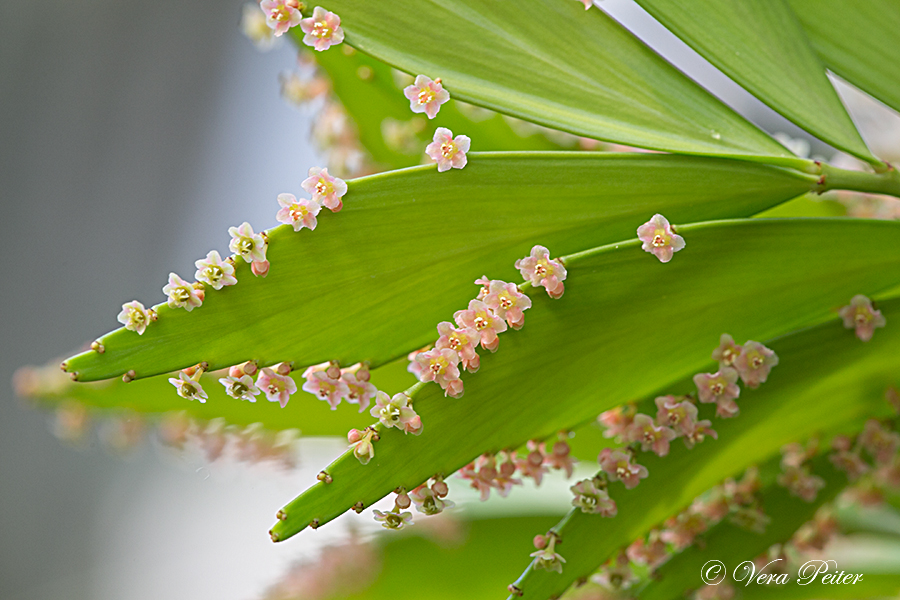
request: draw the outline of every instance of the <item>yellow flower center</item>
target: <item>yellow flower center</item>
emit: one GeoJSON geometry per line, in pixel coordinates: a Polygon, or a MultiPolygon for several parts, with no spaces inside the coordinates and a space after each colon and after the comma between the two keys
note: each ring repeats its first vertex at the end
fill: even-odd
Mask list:
{"type": "Polygon", "coordinates": [[[190,297],[190,293],[187,288],[183,287],[179,287],[174,289],[172,293],[174,299],[178,302],[187,302],[190,297]]]}
{"type": "Polygon", "coordinates": [[[323,21],[317,21],[314,25],[312,32],[313,36],[319,38],[323,38],[330,37],[332,33],[332,29],[323,21]]]}
{"type": "Polygon", "coordinates": [[[653,238],[652,245],[655,247],[662,247],[668,245],[670,240],[668,235],[662,230],[657,230],[653,238]]]}
{"type": "Polygon", "coordinates": [[[477,316],[474,320],[475,329],[480,331],[488,327],[489,323],[487,319],[482,316],[477,316]]]}
{"type": "Polygon", "coordinates": [[[752,367],[756,369],[757,368],[761,367],[764,363],[764,358],[758,354],[753,356],[750,362],[751,362],[752,367]]]}
{"type": "MultiPolygon", "coordinates": [[[[305,218],[309,214],[309,210],[304,206],[299,204],[295,204],[291,210],[291,215],[294,220],[301,220],[305,218]]],[[[318,192],[318,185],[317,190],[318,192]]]]}
{"type": "Polygon", "coordinates": [[[444,158],[450,158],[457,153],[457,147],[454,141],[450,140],[445,142],[441,145],[441,153],[444,158]]]}
{"type": "Polygon", "coordinates": [[[508,309],[514,306],[514,301],[507,296],[499,296],[499,302],[500,306],[504,309],[508,309]]]}
{"type": "Polygon", "coordinates": [[[320,179],[315,187],[317,194],[322,195],[326,195],[331,193],[333,186],[322,179],[320,179]]]}
{"type": "Polygon", "coordinates": [[[423,88],[419,93],[417,97],[417,101],[419,105],[426,104],[432,102],[435,98],[435,93],[429,88],[423,88]]]}
{"type": "Polygon", "coordinates": [[[724,390],[724,386],[722,382],[715,382],[717,383],[713,384],[710,388],[713,394],[716,395],[720,395],[722,394],[724,390]]]}

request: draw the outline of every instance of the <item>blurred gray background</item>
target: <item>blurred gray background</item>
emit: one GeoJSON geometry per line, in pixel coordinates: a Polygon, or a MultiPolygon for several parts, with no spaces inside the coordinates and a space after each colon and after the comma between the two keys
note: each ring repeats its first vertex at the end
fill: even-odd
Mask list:
{"type": "Polygon", "coordinates": [[[4,600],[48,598],[250,598],[258,596],[303,549],[272,545],[265,534],[278,507],[300,490],[298,475],[257,468],[205,466],[200,458],[164,461],[147,444],[125,459],[104,452],[95,434],[84,448],[74,450],[53,438],[47,414],[24,408],[9,385],[16,368],[24,364],[43,364],[118,326],[116,316],[122,303],[136,298],[149,305],[160,301],[169,270],[190,276],[194,262],[210,249],[227,250],[227,228],[248,219],[256,229],[275,225],[276,194],[294,190],[316,160],[307,143],[309,118],[280,99],[277,73],[294,67],[295,53],[288,43],[263,55],[240,32],[241,0],[125,2],[106,0],[49,0],[39,5],[0,1],[0,188],[5,232],[0,243],[7,268],[0,289],[0,597],[4,600]]]}
{"type": "MultiPolygon", "coordinates": [[[[274,225],[275,195],[294,190],[317,159],[307,142],[310,117],[280,100],[277,74],[294,66],[295,54],[288,44],[266,54],[258,52],[238,31],[242,0],[119,2],[108,0],[49,0],[35,5],[0,1],[0,195],[4,216],[0,247],[6,266],[0,296],[0,599],[77,598],[255,598],[294,560],[310,551],[311,543],[274,546],[265,535],[275,511],[309,482],[309,473],[203,463],[200,456],[166,460],[146,444],[125,459],[107,454],[94,435],[86,446],[75,451],[52,437],[47,414],[28,409],[15,398],[9,383],[16,368],[61,357],[118,325],[115,318],[123,302],[138,298],[148,305],[161,301],[168,271],[192,275],[194,262],[210,249],[227,250],[227,227],[248,219],[256,230],[274,225]]],[[[797,130],[765,108],[624,1],[604,0],[603,6],[631,24],[639,34],[766,129],[798,135],[797,130]]],[[[309,448],[304,456],[313,469],[341,446],[309,448]]],[[[831,155],[825,146],[813,141],[813,151],[831,155]]],[[[316,540],[340,533],[321,531],[316,540]]]]}

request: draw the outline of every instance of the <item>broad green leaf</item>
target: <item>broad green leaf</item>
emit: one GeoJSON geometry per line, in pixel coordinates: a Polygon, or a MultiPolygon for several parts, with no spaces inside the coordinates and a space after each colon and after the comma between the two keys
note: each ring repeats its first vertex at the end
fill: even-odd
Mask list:
{"type": "Polygon", "coordinates": [[[738,0],[637,0],[641,6],[705,58],[772,108],[801,127],[834,146],[869,162],[877,162],[865,145],[826,75],[824,66],[810,46],[802,28],[785,0],[773,0],[763,3],[738,0]]]}
{"type": "MultiPolygon", "coordinates": [[[[658,572],[658,577],[639,591],[641,600],[667,600],[681,597],[703,585],[700,575],[704,564],[711,559],[721,561],[727,569],[727,582],[738,588],[757,587],[756,582],[745,587],[749,573],[744,569],[737,570],[737,566],[762,554],[773,544],[786,542],[801,525],[812,519],[819,507],[835,498],[848,482],[845,474],[836,470],[825,455],[811,460],[811,473],[824,479],[826,486],[819,491],[814,501],[808,502],[790,494],[788,490],[775,483],[775,478],[780,469],[777,459],[766,465],[768,484],[762,491],[761,505],[770,521],[762,533],[742,529],[726,519],[715,526],[702,536],[703,544],[696,543],[661,566],[658,572]]],[[[807,583],[826,597],[831,587],[818,581],[807,583]]],[[[798,585],[797,573],[791,573],[792,586],[798,585]]],[[[776,592],[787,585],[767,588],[776,592]]],[[[772,573],[772,567],[765,572],[772,573]]]]}
{"type": "Polygon", "coordinates": [[[730,216],[749,216],[810,189],[803,176],[777,168],[720,159],[659,155],[591,153],[501,153],[472,156],[465,170],[439,174],[432,165],[352,180],[340,214],[321,214],[316,232],[281,226],[270,231],[268,257],[272,266],[267,278],[254,278],[241,259],[237,268],[238,284],[219,291],[208,289],[203,306],[190,312],[161,305],[158,319],[140,336],[123,328],[101,338],[106,353],[88,352],[66,361],[82,382],[113,377],[133,369],[140,378],[173,371],[206,360],[213,370],[255,358],[263,364],[292,360],[298,368],[334,359],[344,366],[367,360],[375,367],[434,341],[436,324],[466,306],[476,289],[472,282],[481,275],[518,280],[513,261],[528,254],[534,244],[546,245],[557,255],[636,236],[635,228],[659,211],[675,223],[730,216]]]}
{"type": "MultiPolygon", "coordinates": [[[[390,3],[335,0],[327,7],[341,16],[346,43],[408,73],[442,78],[452,97],[556,129],[583,136],[645,148],[682,153],[737,156],[762,155],[788,156],[784,148],[671,66],[600,10],[585,11],[572,0],[526,0],[486,3],[482,0],[396,0],[390,3]]],[[[473,149],[480,150],[478,137],[473,136],[473,149]]]]}
{"type": "MultiPolygon", "coordinates": [[[[425,426],[420,437],[405,436],[394,429],[384,431],[371,464],[362,465],[348,453],[327,468],[335,482],[312,487],[285,508],[286,519],[272,529],[280,540],[293,535],[315,519],[323,525],[358,502],[369,505],[399,486],[413,488],[436,473],[451,474],[482,453],[520,447],[528,439],[542,439],[585,422],[612,406],[650,394],[705,368],[722,332],[732,333],[736,338],[765,340],[826,319],[855,293],[874,293],[900,279],[900,256],[892,251],[900,223],[838,219],[750,220],[681,226],[688,247],[666,265],[639,250],[637,240],[611,245],[570,262],[566,293],[561,300],[550,300],[540,289],[531,293],[534,303],[523,330],[502,335],[499,352],[483,357],[479,373],[465,376],[466,393],[461,399],[445,399],[437,385],[426,385],[415,404],[425,426]],[[791,256],[791,262],[771,268],[783,256],[791,256]]],[[[721,444],[716,444],[716,460],[707,467],[692,469],[696,476],[719,479],[731,471],[721,444]]],[[[782,427],[790,440],[797,434],[797,421],[785,419],[763,425],[769,440],[775,440],[782,427]]],[[[863,347],[832,320],[830,326],[850,350],[863,347]]],[[[728,460],[749,460],[755,455],[751,448],[728,460]]],[[[748,419],[740,419],[741,433],[755,432],[748,419]]],[[[747,392],[748,405],[766,391],[747,392]]],[[[779,387],[775,375],[766,389],[779,387]]],[[[660,501],[664,495],[653,494],[650,501],[660,501]]],[[[810,389],[814,388],[804,376],[799,378],[810,389]]],[[[880,348],[872,342],[863,352],[880,348]]],[[[573,574],[580,577],[584,570],[574,567],[573,574]]],[[[881,348],[890,340],[882,335],[881,348]]],[[[679,462],[669,457],[667,465],[679,462]]]]}
{"type": "MultiPolygon", "coordinates": [[[[568,550],[566,567],[561,575],[528,568],[516,584],[525,592],[524,600],[541,599],[561,593],[579,578],[587,576],[619,550],[664,521],[670,515],[688,506],[695,497],[727,477],[738,475],[751,465],[762,463],[785,444],[815,435],[856,433],[867,419],[891,414],[883,396],[888,386],[896,384],[900,331],[883,329],[868,343],[862,343],[843,327],[839,318],[767,343],[779,356],[779,365],[772,370],[768,381],[755,391],[744,388],[738,401],[741,411],[737,419],[713,419],[714,409],[709,405],[700,405],[700,418],[711,418],[720,439],[706,441],[690,451],[677,441],[668,456],[661,458],[643,452],[639,462],[647,467],[651,476],[630,492],[615,484],[609,489],[620,510],[613,520],[574,511],[560,530],[568,550]]],[[[654,395],[696,391],[689,376],[679,383],[654,389],[654,395]]],[[[900,298],[881,304],[889,322],[900,320],[900,298]]],[[[650,394],[639,407],[640,412],[656,414],[650,394]]],[[[710,372],[716,368],[711,361],[692,372],[710,372]]]]}
{"type": "Polygon", "coordinates": [[[891,58],[891,52],[900,46],[900,2],[896,0],[867,0],[863,2],[847,2],[843,0],[787,0],[805,28],[807,37],[827,67],[832,71],[896,110],[900,111],[900,62],[891,58]]]}
{"type": "MultiPolygon", "coordinates": [[[[425,158],[424,147],[431,141],[436,127],[447,127],[456,134],[466,134],[478,141],[478,149],[482,151],[503,150],[554,150],[563,148],[539,133],[532,132],[524,135],[515,132],[500,114],[477,107],[460,108],[458,103],[452,99],[443,105],[435,119],[430,120],[423,114],[411,113],[410,105],[397,84],[391,67],[360,52],[335,51],[314,53],[315,62],[329,75],[334,91],[357,126],[360,141],[376,162],[390,168],[400,168],[420,164],[425,158]],[[472,114],[476,121],[465,115],[472,114]]],[[[351,46],[345,46],[343,50],[352,50],[351,46]]]]}

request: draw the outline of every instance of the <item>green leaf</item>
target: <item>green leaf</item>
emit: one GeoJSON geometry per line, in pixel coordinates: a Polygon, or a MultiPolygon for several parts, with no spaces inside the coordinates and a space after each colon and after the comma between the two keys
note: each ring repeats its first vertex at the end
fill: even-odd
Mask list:
{"type": "MultiPolygon", "coordinates": [[[[604,410],[637,397],[647,396],[707,367],[721,332],[731,332],[736,338],[764,340],[827,319],[855,293],[871,293],[892,285],[900,276],[900,255],[892,251],[900,223],[838,219],[752,220],[680,226],[688,246],[667,265],[640,251],[637,240],[615,244],[568,263],[567,291],[561,300],[551,300],[540,289],[531,294],[534,302],[522,330],[503,335],[498,353],[482,357],[480,372],[464,378],[466,393],[460,400],[445,399],[437,385],[426,385],[414,403],[425,427],[420,437],[405,436],[395,429],[384,431],[371,464],[362,465],[348,453],[327,468],[335,482],[314,486],[284,508],[287,518],[272,529],[280,540],[293,535],[315,519],[323,525],[359,501],[368,506],[400,485],[411,489],[436,473],[451,474],[482,453],[518,447],[530,439],[541,439],[586,422],[604,410]],[[786,255],[792,262],[779,262],[786,255]]],[[[738,462],[754,458],[752,448],[730,455],[719,444],[710,444],[718,452],[707,473],[717,481],[733,468],[722,457],[738,462]]],[[[791,418],[765,424],[768,439],[775,440],[781,431],[795,440],[798,424],[791,418]]],[[[863,348],[833,320],[829,326],[848,349],[863,348]]],[[[764,390],[747,393],[749,404],[778,384],[778,376],[764,390]]],[[[672,506],[665,494],[650,494],[649,500],[672,506]]],[[[884,337],[863,350],[875,350],[892,340],[884,337]]],[[[820,389],[804,377],[782,383],[803,382],[807,389],[820,389]]],[[[742,417],[742,435],[755,432],[742,417]]],[[[585,573],[576,565],[572,578],[585,573]]],[[[847,414],[837,410],[823,418],[847,414]]],[[[699,468],[695,474],[701,478],[707,471],[699,468]]]]}
{"type": "MultiPolygon", "coordinates": [[[[671,66],[600,10],[585,11],[572,0],[525,0],[484,4],[483,0],[398,0],[388,3],[333,0],[328,7],[341,16],[345,42],[408,73],[442,78],[452,97],[573,134],[640,147],[681,153],[736,156],[769,154],[787,157],[785,149],[671,66]]],[[[481,150],[477,136],[472,136],[474,149],[481,150]]]]}
{"type": "MultiPolygon", "coordinates": [[[[520,134],[515,132],[500,114],[475,107],[469,107],[464,110],[477,117],[477,121],[468,117],[453,99],[445,103],[434,120],[429,121],[425,115],[417,115],[411,112],[409,103],[396,83],[390,66],[361,52],[344,52],[336,50],[329,52],[314,52],[316,63],[329,75],[334,91],[357,126],[360,141],[376,162],[393,169],[417,165],[425,158],[424,148],[431,141],[435,127],[447,127],[456,134],[466,134],[478,139],[478,149],[483,151],[500,150],[555,150],[563,147],[539,133],[520,134]],[[390,135],[391,126],[400,131],[408,131],[409,139],[390,135]]],[[[345,46],[343,50],[352,50],[351,46],[345,46]]]]}
{"type": "MultiPolygon", "coordinates": [[[[779,355],[779,365],[772,370],[768,381],[756,390],[742,389],[739,418],[713,421],[719,440],[708,440],[689,451],[680,443],[674,443],[668,456],[661,458],[644,452],[640,458],[651,474],[632,492],[614,484],[609,491],[618,504],[618,514],[613,520],[574,511],[560,530],[565,542],[567,564],[561,575],[528,568],[516,584],[525,592],[524,600],[541,599],[560,594],[579,578],[587,576],[619,550],[664,521],[670,515],[688,506],[695,497],[727,477],[738,475],[750,465],[762,463],[785,444],[815,435],[852,434],[859,430],[867,419],[891,414],[883,396],[888,386],[896,383],[896,357],[900,349],[900,331],[883,329],[868,343],[862,343],[843,327],[839,318],[767,343],[779,355]]],[[[658,387],[654,394],[687,393],[695,390],[689,376],[678,384],[658,387]]],[[[880,304],[890,323],[900,319],[900,298],[880,304]]],[[[638,407],[641,412],[655,414],[653,402],[649,399],[638,407]]],[[[701,405],[701,418],[711,418],[714,411],[710,405],[701,405]]],[[[692,370],[696,373],[714,369],[713,362],[692,370]]]]}
{"type": "Polygon", "coordinates": [[[538,242],[559,255],[635,236],[636,227],[659,211],[675,222],[753,214],[810,189],[803,176],[777,168],[720,159],[657,155],[589,153],[501,153],[472,156],[465,170],[439,174],[433,165],[351,180],[342,213],[322,215],[317,230],[296,232],[286,225],[271,230],[268,254],[272,267],[266,279],[251,277],[248,266],[239,259],[236,286],[207,291],[203,306],[189,313],[161,305],[159,317],[141,336],[122,328],[100,339],[107,351],[83,353],[65,363],[84,382],[112,377],[134,370],[139,378],[164,373],[206,360],[213,370],[256,358],[262,365],[291,360],[299,367],[336,359],[344,366],[368,360],[376,367],[433,341],[436,324],[467,305],[476,288],[471,282],[484,274],[518,280],[512,265],[538,242]]]}
{"type": "Polygon", "coordinates": [[[896,110],[900,111],[900,62],[890,59],[886,53],[900,46],[900,2],[896,0],[867,0],[863,2],[847,2],[843,0],[787,0],[805,28],[807,37],[827,67],[832,71],[896,110]]]}
{"type": "MultiPolygon", "coordinates": [[[[41,408],[50,409],[76,402],[86,406],[93,417],[102,417],[120,414],[125,410],[151,417],[182,411],[189,417],[204,421],[223,419],[227,425],[242,426],[258,423],[270,431],[297,429],[305,436],[345,436],[350,428],[363,428],[373,420],[368,411],[359,414],[355,405],[342,405],[336,410],[331,410],[328,404],[305,392],[299,391],[284,409],[260,396],[255,403],[235,399],[227,395],[218,379],[228,374],[223,371],[206,373],[199,380],[208,397],[205,403],[190,401],[178,396],[167,375],[145,378],[128,383],[118,380],[88,383],[75,383],[57,370],[52,374],[62,376],[62,381],[44,379],[29,396],[41,408]]],[[[416,380],[406,369],[408,363],[405,357],[371,371],[371,382],[379,389],[404,389],[416,380]]],[[[299,390],[305,381],[301,370],[291,373],[299,390]]]]}
{"type": "Polygon", "coordinates": [[[638,0],[639,4],[664,25],[714,65],[776,111],[806,130],[834,146],[869,162],[878,162],[865,145],[826,75],[824,66],[808,41],[800,24],[785,0],[777,0],[761,3],[738,0],[638,0]]]}
{"type": "MultiPolygon", "coordinates": [[[[639,592],[641,600],[667,600],[681,597],[690,591],[703,586],[700,576],[703,565],[712,559],[721,561],[727,569],[729,583],[744,590],[748,573],[744,570],[737,570],[737,566],[762,554],[773,544],[786,542],[801,525],[812,519],[816,511],[821,505],[834,499],[847,483],[845,474],[835,469],[826,456],[819,456],[811,461],[811,472],[824,479],[826,486],[818,492],[814,502],[807,502],[793,495],[774,481],[777,474],[780,470],[778,460],[770,461],[767,467],[769,483],[762,491],[761,506],[771,520],[763,533],[743,529],[727,520],[722,521],[702,536],[703,543],[693,545],[673,558],[658,570],[659,579],[652,581],[639,592]],[[744,578],[737,584],[732,577],[744,578]]],[[[831,586],[824,587],[819,583],[810,583],[826,596],[831,586]]],[[[798,585],[797,574],[791,573],[792,586],[798,585]]],[[[782,586],[766,588],[771,591],[779,590],[782,586]]],[[[759,587],[755,582],[747,587],[759,587]]]]}
{"type": "MultiPolygon", "coordinates": [[[[505,593],[506,586],[517,573],[519,558],[514,552],[516,548],[531,544],[534,531],[545,530],[555,522],[555,517],[528,517],[500,518],[468,521],[452,521],[445,524],[445,529],[459,528],[458,536],[465,540],[445,542],[389,531],[379,539],[383,542],[381,574],[368,590],[341,598],[345,600],[396,600],[399,590],[418,590],[420,596],[435,600],[495,600],[505,593]]],[[[419,522],[428,518],[416,513],[414,529],[421,526],[419,522]]]]}

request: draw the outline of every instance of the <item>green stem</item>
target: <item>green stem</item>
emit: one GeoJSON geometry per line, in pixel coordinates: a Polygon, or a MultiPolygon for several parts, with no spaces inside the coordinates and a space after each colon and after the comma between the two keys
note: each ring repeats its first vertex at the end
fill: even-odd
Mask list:
{"type": "Polygon", "coordinates": [[[827,164],[820,164],[820,171],[821,175],[814,189],[818,193],[839,189],[870,193],[891,195],[900,198],[900,174],[894,166],[881,173],[873,173],[841,169],[827,164]]]}

